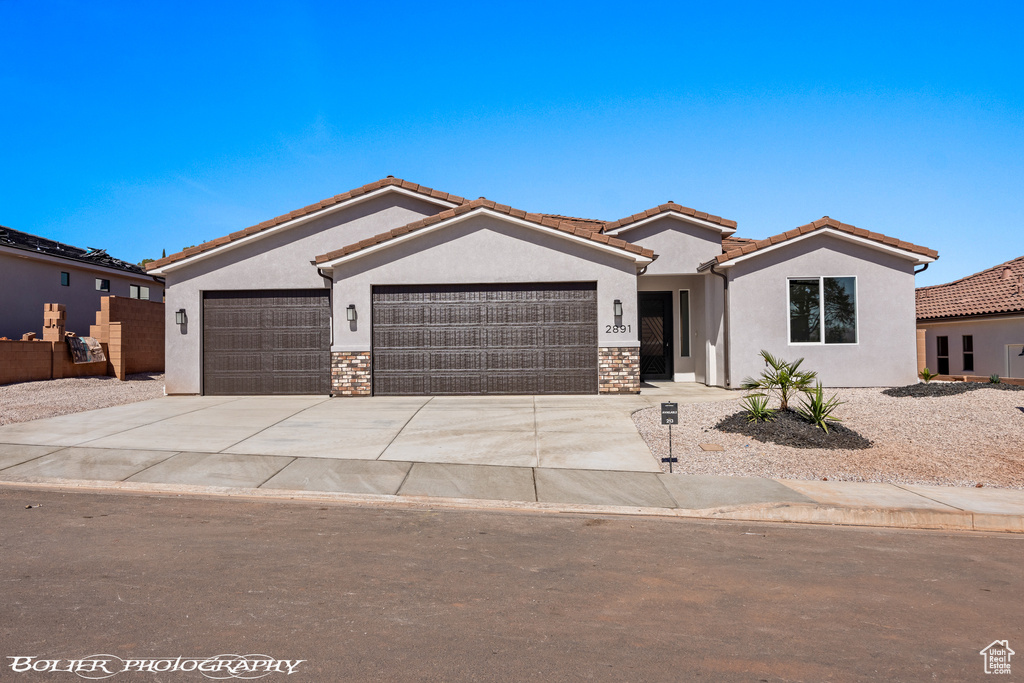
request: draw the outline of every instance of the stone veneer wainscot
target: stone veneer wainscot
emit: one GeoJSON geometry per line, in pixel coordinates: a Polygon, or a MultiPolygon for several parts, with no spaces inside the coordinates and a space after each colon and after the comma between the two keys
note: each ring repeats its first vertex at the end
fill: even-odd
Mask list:
{"type": "Polygon", "coordinates": [[[371,357],[369,351],[347,352],[331,352],[331,387],[333,395],[344,396],[369,396],[371,392],[371,357]]]}
{"type": "Polygon", "coordinates": [[[640,393],[639,361],[639,349],[628,347],[599,347],[599,393],[608,394],[640,393]]]}

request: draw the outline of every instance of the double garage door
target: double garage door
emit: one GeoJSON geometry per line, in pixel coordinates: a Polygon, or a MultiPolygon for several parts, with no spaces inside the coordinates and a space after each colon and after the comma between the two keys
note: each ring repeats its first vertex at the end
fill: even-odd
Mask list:
{"type": "Polygon", "coordinates": [[[553,283],[522,285],[380,286],[373,288],[373,389],[377,395],[416,395],[597,393],[598,384],[597,361],[597,300],[595,283],[553,283]]]}
{"type": "MultiPolygon", "coordinates": [[[[419,395],[596,393],[598,387],[597,348],[598,338],[596,285],[592,283],[553,283],[536,285],[378,286],[372,290],[372,353],[373,393],[379,395],[419,395]]],[[[205,394],[326,394],[330,392],[330,303],[327,290],[205,292],[203,324],[203,373],[205,394]]]]}

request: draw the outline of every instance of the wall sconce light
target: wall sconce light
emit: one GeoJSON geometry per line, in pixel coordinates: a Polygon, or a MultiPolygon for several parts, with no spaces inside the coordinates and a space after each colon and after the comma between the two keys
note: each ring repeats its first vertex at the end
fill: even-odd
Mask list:
{"type": "Polygon", "coordinates": [[[614,300],[613,306],[614,316],[617,317],[622,317],[623,313],[623,309],[622,305],[621,300],[614,300]]]}
{"type": "Polygon", "coordinates": [[[185,309],[179,309],[175,315],[175,321],[177,325],[183,325],[187,324],[187,317],[185,309]]]}
{"type": "Polygon", "coordinates": [[[354,304],[349,304],[346,310],[346,319],[351,322],[356,320],[356,308],[354,304]]]}

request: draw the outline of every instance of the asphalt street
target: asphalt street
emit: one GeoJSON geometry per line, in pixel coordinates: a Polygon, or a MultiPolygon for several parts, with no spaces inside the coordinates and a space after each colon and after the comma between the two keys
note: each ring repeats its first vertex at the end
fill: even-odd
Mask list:
{"type": "MultiPolygon", "coordinates": [[[[1024,536],[1016,535],[483,511],[378,509],[348,505],[104,494],[1,488],[0,493],[0,639],[3,681],[80,681],[73,672],[13,672],[10,656],[68,660],[105,652],[124,659],[190,657],[258,653],[281,659],[304,660],[293,674],[269,673],[261,681],[525,680],[708,681],[986,680],[980,650],[997,638],[1024,653],[1024,536]]],[[[107,680],[203,681],[201,673],[120,673],[107,680]]]]}

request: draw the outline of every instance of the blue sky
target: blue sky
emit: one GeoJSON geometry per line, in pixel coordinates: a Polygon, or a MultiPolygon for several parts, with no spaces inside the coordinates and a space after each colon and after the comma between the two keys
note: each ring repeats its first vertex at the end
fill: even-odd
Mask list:
{"type": "Polygon", "coordinates": [[[737,220],[742,236],[763,237],[826,216],[940,250],[941,259],[917,279],[921,286],[949,281],[1024,254],[1024,48],[1022,3],[803,3],[532,3],[123,3],[0,0],[0,224],[138,261],[225,234],[390,174],[470,198],[483,196],[527,210],[613,220],[670,200],[737,220]]]}

